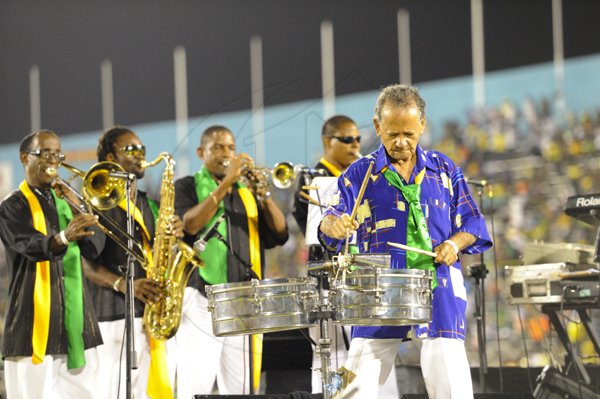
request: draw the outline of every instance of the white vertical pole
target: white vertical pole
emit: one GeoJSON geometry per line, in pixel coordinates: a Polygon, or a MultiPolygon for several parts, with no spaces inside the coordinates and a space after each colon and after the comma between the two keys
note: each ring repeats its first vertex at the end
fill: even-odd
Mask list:
{"type": "Polygon", "coordinates": [[[566,105],[564,95],[564,82],[565,78],[564,63],[564,52],[563,23],[562,0],[552,0],[552,15],[553,37],[553,57],[555,81],[555,103],[557,115],[563,117],[566,110],[566,105]]]}
{"type": "Polygon", "coordinates": [[[412,84],[411,58],[410,33],[410,17],[408,11],[404,9],[399,9],[397,12],[397,22],[398,44],[399,70],[399,82],[403,84],[410,85],[412,84]]]}
{"type": "Polygon", "coordinates": [[[181,149],[177,156],[176,176],[184,176],[189,174],[188,130],[188,103],[187,80],[186,51],[184,47],[180,45],[175,48],[173,53],[174,69],[176,129],[177,143],[176,148],[181,149]]]}
{"type": "Polygon", "coordinates": [[[255,145],[255,158],[256,164],[264,166],[266,161],[265,140],[264,103],[263,80],[262,38],[259,35],[251,36],[250,45],[251,88],[252,94],[251,98],[252,108],[252,118],[253,134],[255,145]]]}
{"type": "Polygon", "coordinates": [[[321,23],[321,55],[322,77],[323,119],[327,119],[335,114],[335,72],[334,49],[334,44],[333,27],[331,21],[326,20],[321,23]]]}
{"type": "Polygon", "coordinates": [[[471,22],[472,44],[472,60],[474,87],[474,104],[476,108],[482,108],[485,104],[485,60],[484,37],[483,5],[481,0],[471,0],[471,22]]]}
{"type": "Polygon", "coordinates": [[[41,129],[41,100],[40,77],[39,68],[36,64],[30,68],[29,78],[30,88],[30,117],[31,131],[33,132],[37,131],[41,129]]]}
{"type": "Polygon", "coordinates": [[[114,107],[113,86],[112,63],[109,59],[105,59],[101,64],[101,85],[102,107],[102,115],[103,127],[105,130],[114,125],[114,107]]]}

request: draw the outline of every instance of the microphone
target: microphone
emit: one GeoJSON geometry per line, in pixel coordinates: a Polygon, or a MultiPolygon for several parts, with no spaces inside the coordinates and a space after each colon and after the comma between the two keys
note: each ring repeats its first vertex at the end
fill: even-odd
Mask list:
{"type": "Polygon", "coordinates": [[[465,177],[464,179],[467,184],[475,185],[476,186],[483,187],[487,186],[488,182],[487,180],[478,180],[465,177]]]}
{"type": "Polygon", "coordinates": [[[208,226],[206,230],[199,239],[194,242],[193,245],[194,250],[198,253],[200,253],[204,251],[206,247],[206,244],[212,236],[216,236],[222,240],[223,238],[219,232],[216,229],[225,218],[225,213],[221,213],[221,215],[214,220],[212,224],[208,226]]]}
{"type": "Polygon", "coordinates": [[[135,175],[131,173],[125,172],[108,172],[108,176],[111,177],[118,178],[122,179],[129,180],[133,181],[135,179],[135,175]]]}
{"type": "Polygon", "coordinates": [[[311,168],[303,166],[304,167],[299,168],[302,173],[314,176],[318,175],[323,176],[326,174],[326,171],[322,169],[311,168]]]}

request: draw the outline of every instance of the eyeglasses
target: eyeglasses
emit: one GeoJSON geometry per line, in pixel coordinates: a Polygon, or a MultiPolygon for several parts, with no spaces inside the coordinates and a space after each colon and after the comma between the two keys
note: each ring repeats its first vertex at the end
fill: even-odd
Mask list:
{"type": "Polygon", "coordinates": [[[333,139],[336,139],[341,142],[345,144],[351,144],[355,141],[359,144],[361,140],[361,136],[329,136],[333,139]]]}
{"type": "Polygon", "coordinates": [[[145,146],[141,144],[130,144],[123,147],[122,148],[123,153],[127,156],[145,156],[146,152],[145,146]]]}
{"type": "Polygon", "coordinates": [[[64,161],[66,159],[66,155],[62,153],[53,151],[48,149],[40,150],[42,149],[38,149],[33,151],[28,152],[29,155],[35,156],[41,158],[45,160],[49,160],[52,158],[60,162],[64,161]]]}

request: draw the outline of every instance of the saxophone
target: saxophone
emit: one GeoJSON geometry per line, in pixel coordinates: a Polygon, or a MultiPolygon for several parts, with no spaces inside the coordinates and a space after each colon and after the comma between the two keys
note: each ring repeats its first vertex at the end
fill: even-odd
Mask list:
{"type": "Polygon", "coordinates": [[[191,247],[175,237],[170,228],[171,219],[174,214],[174,187],[173,182],[175,162],[169,153],[163,151],[153,162],[144,162],[143,168],[151,167],[163,160],[167,164],[162,176],[160,195],[161,200],[153,246],[153,264],[149,264],[146,269],[147,277],[156,281],[163,290],[159,299],[151,304],[146,304],[143,319],[147,330],[153,338],[161,340],[169,339],[177,332],[181,319],[184,291],[190,276],[195,267],[205,267],[199,255],[191,247]]]}

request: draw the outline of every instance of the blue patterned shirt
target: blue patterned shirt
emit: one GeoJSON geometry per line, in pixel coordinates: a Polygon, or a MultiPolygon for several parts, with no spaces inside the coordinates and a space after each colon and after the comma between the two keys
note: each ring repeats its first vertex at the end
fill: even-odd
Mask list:
{"type": "MultiPolygon", "coordinates": [[[[387,241],[406,244],[408,205],[398,189],[390,185],[381,172],[386,167],[395,171],[382,144],[379,149],[353,163],[338,179],[339,203],[327,209],[324,216],[333,215],[351,214],[362,182],[370,163],[374,162],[372,175],[357,213],[357,219],[360,225],[356,235],[360,253],[391,253],[391,268],[406,268],[406,251],[388,246],[387,241]]],[[[476,241],[461,252],[468,254],[477,254],[489,249],[492,245],[485,223],[460,169],[444,154],[434,151],[426,151],[417,145],[417,160],[408,184],[414,184],[416,176],[425,168],[425,175],[421,184],[421,205],[434,248],[456,233],[465,232],[476,237],[476,241]]],[[[417,329],[417,334],[422,336],[464,339],[465,331],[466,290],[459,261],[450,267],[436,264],[438,285],[433,293],[431,322],[417,329]]],[[[395,327],[353,327],[353,336],[376,338],[396,338],[405,336],[410,326],[395,327]]],[[[319,231],[319,239],[327,250],[337,253],[341,251],[344,242],[326,236],[319,231]]]]}

